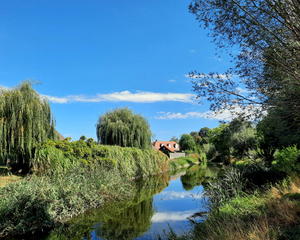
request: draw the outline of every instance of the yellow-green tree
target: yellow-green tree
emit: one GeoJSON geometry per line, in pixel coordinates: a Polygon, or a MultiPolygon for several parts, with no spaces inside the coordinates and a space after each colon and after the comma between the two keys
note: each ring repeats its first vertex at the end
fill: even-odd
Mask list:
{"type": "Polygon", "coordinates": [[[11,89],[0,87],[0,161],[3,165],[10,158],[10,162],[17,161],[25,163],[30,159],[37,144],[46,140],[49,138],[54,140],[58,138],[55,128],[55,120],[50,107],[49,102],[45,97],[43,97],[33,89],[33,81],[25,80],[11,89]]]}

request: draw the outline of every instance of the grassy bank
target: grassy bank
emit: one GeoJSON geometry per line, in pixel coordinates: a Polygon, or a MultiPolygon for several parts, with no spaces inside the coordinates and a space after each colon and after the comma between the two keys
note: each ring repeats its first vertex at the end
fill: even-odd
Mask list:
{"type": "Polygon", "coordinates": [[[37,231],[44,231],[56,227],[66,220],[81,213],[90,208],[96,208],[102,206],[108,199],[122,199],[130,196],[131,193],[129,181],[114,172],[108,172],[103,168],[98,167],[94,170],[80,169],[80,168],[71,170],[64,175],[56,175],[30,176],[26,177],[20,181],[7,185],[0,190],[0,236],[24,234],[27,233],[33,233],[37,231]]]}
{"type": "Polygon", "coordinates": [[[75,142],[63,141],[58,142],[50,141],[41,146],[37,151],[35,157],[32,161],[32,170],[34,174],[27,176],[21,180],[6,185],[0,189],[0,237],[11,235],[16,235],[32,233],[39,231],[45,231],[59,226],[67,220],[79,214],[83,213],[88,209],[101,207],[110,200],[128,200],[133,196],[131,178],[136,177],[143,177],[159,173],[168,170],[168,158],[160,152],[155,150],[142,150],[134,148],[123,148],[115,146],[105,146],[96,144],[92,142],[79,141],[75,142]]]}
{"type": "Polygon", "coordinates": [[[275,186],[263,193],[257,193],[240,197],[235,197],[222,206],[214,210],[207,216],[205,221],[193,224],[193,229],[191,232],[181,236],[177,236],[174,234],[169,234],[169,239],[233,239],[299,239],[300,233],[300,229],[299,225],[300,221],[300,182],[297,180],[292,182],[289,186],[279,185],[275,186]]]}
{"type": "Polygon", "coordinates": [[[198,213],[194,215],[203,218],[190,222],[193,226],[191,231],[179,236],[175,234],[172,230],[168,233],[168,239],[241,239],[300,239],[300,182],[299,178],[294,176],[286,178],[284,173],[259,165],[254,165],[241,168],[229,168],[225,171],[224,175],[214,182],[210,182],[205,188],[205,192],[203,202],[208,208],[206,213],[198,213]]]}
{"type": "Polygon", "coordinates": [[[192,153],[185,157],[182,157],[175,159],[170,160],[169,165],[169,170],[172,171],[185,167],[194,163],[199,163],[206,164],[206,159],[202,154],[192,153]]]}

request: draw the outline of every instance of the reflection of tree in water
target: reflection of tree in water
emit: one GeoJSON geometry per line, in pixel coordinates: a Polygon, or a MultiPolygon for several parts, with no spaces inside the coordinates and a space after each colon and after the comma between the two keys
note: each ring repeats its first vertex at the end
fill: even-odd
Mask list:
{"type": "Polygon", "coordinates": [[[193,165],[191,168],[187,169],[186,174],[180,178],[182,183],[183,188],[187,191],[189,191],[193,189],[194,187],[199,186],[203,183],[205,183],[207,179],[216,178],[220,170],[220,168],[216,167],[209,167],[203,168],[199,165],[193,165]]]}
{"type": "Polygon", "coordinates": [[[134,239],[140,236],[144,233],[150,230],[152,224],[151,220],[154,214],[153,206],[153,196],[151,198],[142,202],[137,205],[129,207],[128,209],[117,216],[113,216],[101,225],[101,229],[95,231],[96,235],[100,238],[105,239],[134,239]]]}
{"type": "Polygon", "coordinates": [[[111,239],[131,239],[135,237],[138,237],[151,228],[151,219],[155,211],[153,208],[153,196],[162,191],[169,185],[169,173],[166,174],[161,174],[144,179],[132,182],[132,190],[134,193],[134,197],[125,201],[112,201],[102,208],[96,209],[92,209],[85,213],[71,219],[64,228],[54,230],[47,238],[47,240],[80,239],[91,239],[91,234],[95,229],[95,227],[99,229],[95,232],[100,238],[111,239]]]}

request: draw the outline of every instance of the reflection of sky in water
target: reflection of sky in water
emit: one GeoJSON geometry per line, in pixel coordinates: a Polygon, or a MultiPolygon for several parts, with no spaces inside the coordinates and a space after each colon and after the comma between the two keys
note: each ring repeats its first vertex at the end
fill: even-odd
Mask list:
{"type": "MultiPolygon", "coordinates": [[[[163,237],[164,230],[169,231],[170,226],[174,232],[178,233],[189,230],[190,226],[187,218],[194,214],[196,212],[201,210],[200,199],[202,195],[203,187],[201,186],[196,186],[193,190],[187,191],[183,188],[180,178],[170,181],[169,186],[160,193],[154,196],[153,197],[153,209],[156,210],[151,220],[152,224],[151,229],[145,234],[139,237],[138,239],[157,239],[157,234],[163,237]]],[[[94,231],[91,236],[91,240],[96,240],[101,239],[96,236],[94,231]]],[[[100,227],[101,224],[95,224],[94,226],[96,229],[100,227]]]]}
{"type": "Polygon", "coordinates": [[[181,182],[180,178],[171,181],[169,186],[162,192],[154,196],[154,200],[153,204],[157,211],[152,218],[152,225],[151,229],[147,234],[143,235],[140,239],[154,237],[158,233],[163,234],[163,229],[168,231],[170,226],[177,233],[188,230],[190,226],[187,218],[196,212],[200,210],[196,202],[198,203],[200,202],[196,200],[200,200],[202,194],[203,188],[202,186],[196,186],[193,190],[189,191],[184,190],[181,182]]]}

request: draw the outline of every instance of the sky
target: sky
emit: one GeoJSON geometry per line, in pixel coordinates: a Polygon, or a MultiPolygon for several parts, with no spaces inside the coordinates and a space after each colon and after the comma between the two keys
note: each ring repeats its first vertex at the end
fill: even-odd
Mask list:
{"type": "Polygon", "coordinates": [[[97,139],[95,125],[99,117],[110,109],[127,107],[147,119],[155,136],[152,140],[168,141],[174,136],[178,138],[183,134],[198,131],[203,127],[213,128],[219,125],[219,120],[229,116],[226,112],[222,115],[213,116],[209,110],[209,103],[203,98],[203,105],[199,104],[188,74],[194,70],[201,73],[217,72],[222,73],[231,66],[230,59],[227,55],[215,55],[216,47],[207,36],[208,31],[199,27],[199,23],[187,8],[192,0],[170,0],[166,1],[156,0],[56,0],[0,0],[0,86],[11,88],[27,78],[42,83],[34,86],[36,91],[49,99],[52,111],[56,119],[56,129],[64,136],[77,140],[83,135],[97,139]]]}

